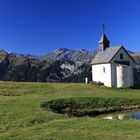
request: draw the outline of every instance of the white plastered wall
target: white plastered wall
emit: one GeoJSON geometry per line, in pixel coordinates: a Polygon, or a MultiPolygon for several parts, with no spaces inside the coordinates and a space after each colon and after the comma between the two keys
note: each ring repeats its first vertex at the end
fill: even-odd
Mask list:
{"type": "Polygon", "coordinates": [[[99,82],[105,83],[104,84],[105,86],[112,87],[111,80],[111,66],[108,62],[107,64],[102,64],[92,65],[92,81],[99,82]],[[105,69],[105,72],[102,70],[105,69]]]}

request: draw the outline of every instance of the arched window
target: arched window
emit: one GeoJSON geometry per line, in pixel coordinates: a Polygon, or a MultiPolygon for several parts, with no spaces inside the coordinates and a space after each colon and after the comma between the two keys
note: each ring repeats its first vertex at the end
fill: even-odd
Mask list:
{"type": "Polygon", "coordinates": [[[105,67],[103,67],[103,73],[105,73],[105,67]]]}

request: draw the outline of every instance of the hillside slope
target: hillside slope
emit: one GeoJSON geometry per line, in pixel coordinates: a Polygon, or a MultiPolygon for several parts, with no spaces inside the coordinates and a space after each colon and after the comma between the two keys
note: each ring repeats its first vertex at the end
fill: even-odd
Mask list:
{"type": "Polygon", "coordinates": [[[11,53],[8,53],[2,50],[0,52],[0,80],[9,81],[14,81],[39,82],[83,82],[85,77],[87,77],[91,78],[90,66],[90,62],[92,58],[95,54],[95,52],[89,52],[85,50],[81,51],[74,51],[66,49],[58,49],[56,52],[56,50],[49,54],[41,57],[41,58],[29,55],[23,55],[21,54],[19,55],[11,53]]]}

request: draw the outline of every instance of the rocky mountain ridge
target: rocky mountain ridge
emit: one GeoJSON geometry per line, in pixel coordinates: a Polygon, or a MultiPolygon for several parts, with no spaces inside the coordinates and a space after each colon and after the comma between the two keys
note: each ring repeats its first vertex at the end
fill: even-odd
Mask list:
{"type": "Polygon", "coordinates": [[[98,51],[89,51],[82,49],[75,51],[76,50],[72,50],[65,48],[61,48],[57,49],[53,51],[52,52],[45,55],[45,57],[44,55],[42,59],[45,60],[49,61],[60,60],[70,60],[76,62],[78,61],[81,62],[85,63],[86,61],[86,63],[90,61],[91,61],[97,52],[98,51]]]}

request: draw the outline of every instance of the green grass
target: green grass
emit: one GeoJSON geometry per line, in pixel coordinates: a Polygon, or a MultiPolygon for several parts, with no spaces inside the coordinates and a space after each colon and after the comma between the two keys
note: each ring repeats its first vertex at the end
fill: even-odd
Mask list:
{"type": "Polygon", "coordinates": [[[136,89],[120,89],[102,88],[96,87],[91,84],[87,85],[83,84],[78,84],[70,83],[72,84],[48,83],[19,83],[5,82],[1,82],[0,85],[0,140],[140,140],[140,122],[133,120],[126,120],[122,121],[116,120],[104,120],[101,116],[97,117],[80,117],[82,118],[71,117],[71,118],[65,115],[50,112],[41,108],[40,104],[47,101],[62,98],[93,97],[116,98],[140,99],[140,90],[136,89]]]}

